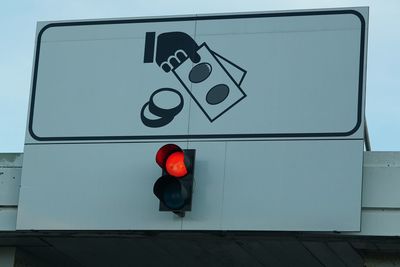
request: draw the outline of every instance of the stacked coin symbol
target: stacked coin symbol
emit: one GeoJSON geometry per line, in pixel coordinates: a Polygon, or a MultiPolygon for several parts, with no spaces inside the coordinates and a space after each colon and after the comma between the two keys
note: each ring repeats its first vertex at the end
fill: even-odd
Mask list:
{"type": "Polygon", "coordinates": [[[183,97],[181,93],[175,89],[169,88],[160,88],[152,93],[149,99],[149,101],[144,104],[141,110],[141,119],[144,124],[149,127],[155,128],[162,127],[170,123],[178,113],[182,110],[184,103],[183,97]],[[165,99],[172,100],[172,101],[159,101],[165,99]],[[176,102],[171,105],[171,102],[176,102]],[[166,104],[165,102],[170,102],[166,104]]]}

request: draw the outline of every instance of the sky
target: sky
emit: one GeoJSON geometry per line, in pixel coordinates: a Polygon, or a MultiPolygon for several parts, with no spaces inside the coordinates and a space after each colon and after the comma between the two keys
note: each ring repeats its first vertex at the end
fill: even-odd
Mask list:
{"type": "Polygon", "coordinates": [[[378,151],[400,151],[400,0],[349,1],[337,0],[332,1],[324,0],[278,0],[274,1],[260,0],[204,0],[200,1],[184,0],[84,0],[1,0],[0,6],[0,153],[23,152],[32,71],[34,44],[37,21],[71,20],[149,16],[181,15],[190,14],[261,11],[288,10],[343,7],[370,6],[369,20],[366,93],[366,114],[372,149],[378,151]]]}

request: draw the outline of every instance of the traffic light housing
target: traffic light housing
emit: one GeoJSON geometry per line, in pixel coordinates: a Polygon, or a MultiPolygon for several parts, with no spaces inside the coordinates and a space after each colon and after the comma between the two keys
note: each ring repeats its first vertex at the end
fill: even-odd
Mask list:
{"type": "Polygon", "coordinates": [[[174,144],[166,144],[157,151],[156,158],[156,163],[162,168],[162,176],[154,183],[153,192],[160,201],[159,211],[171,211],[181,217],[184,217],[186,211],[191,211],[192,197],[194,175],[195,149],[182,149],[178,146],[174,144]]]}

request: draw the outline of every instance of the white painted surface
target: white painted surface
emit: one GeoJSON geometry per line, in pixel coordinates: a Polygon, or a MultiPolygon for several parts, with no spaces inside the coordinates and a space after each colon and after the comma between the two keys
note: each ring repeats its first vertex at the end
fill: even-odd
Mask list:
{"type": "Polygon", "coordinates": [[[17,205],[19,200],[19,190],[21,183],[21,173],[22,167],[14,168],[5,168],[0,166],[0,205],[5,206],[13,205],[17,205]]]}
{"type": "Polygon", "coordinates": [[[19,153],[0,153],[0,231],[15,231],[16,227],[17,210],[17,206],[19,201],[19,191],[21,183],[21,174],[23,158],[23,155],[19,153]]]}
{"type": "Polygon", "coordinates": [[[154,161],[155,154],[161,143],[39,145],[26,146],[25,157],[24,169],[17,223],[17,229],[82,229],[177,230],[182,229],[205,230],[301,230],[306,231],[359,230],[360,220],[361,194],[362,140],[336,141],[294,141],[216,142],[212,143],[202,142],[181,143],[182,147],[196,148],[195,186],[193,196],[193,210],[182,220],[170,212],[158,212],[158,199],[151,193],[154,182],[161,175],[161,171],[154,161]],[[326,151],[322,157],[320,151],[326,151]]]}
{"type": "Polygon", "coordinates": [[[384,236],[400,236],[400,202],[399,198],[400,182],[400,152],[364,152],[363,188],[361,228],[361,232],[353,234],[361,235],[384,236]]]}
{"type": "MultiPolygon", "coordinates": [[[[323,15],[304,12],[297,16],[259,17],[227,19],[209,19],[166,22],[137,22],[133,19],[118,24],[69,25],[53,23],[39,31],[40,43],[37,73],[37,81],[32,84],[36,88],[32,124],[32,130],[38,137],[105,138],[112,136],[125,139],[152,137],[162,135],[192,135],[251,134],[299,134],[314,135],[321,133],[334,139],[338,133],[343,134],[362,127],[362,116],[358,117],[358,111],[363,112],[363,97],[359,98],[360,79],[360,59],[365,56],[360,54],[361,28],[362,22],[356,13],[336,14],[327,13],[323,15]],[[247,72],[240,87],[247,96],[220,117],[211,123],[172,73],[165,73],[154,63],[143,63],[145,36],[150,30],[158,34],[177,31],[185,33],[194,39],[199,46],[205,43],[214,51],[236,64],[247,72]],[[155,90],[164,87],[173,88],[181,92],[184,98],[184,108],[169,125],[159,128],[149,128],[140,121],[140,110],[155,90]]],[[[203,56],[202,61],[210,61],[214,70],[210,78],[199,84],[189,84],[187,76],[193,64],[188,58],[177,70],[178,75],[187,85],[202,107],[213,119],[243,95],[217,62],[200,49],[199,53],[203,56]],[[208,105],[205,100],[206,91],[218,83],[226,83],[231,88],[227,99],[218,105],[208,105]]],[[[362,130],[349,134],[355,138],[362,138],[362,130]]],[[[354,10],[366,16],[367,9],[359,8],[354,10]]],[[[36,142],[28,133],[26,143],[36,142]]]]}
{"type": "Polygon", "coordinates": [[[400,188],[400,156],[398,152],[377,152],[371,153],[367,152],[365,156],[363,178],[363,190],[364,194],[363,201],[363,207],[368,208],[400,208],[400,196],[399,192],[400,188]]]}
{"type": "Polygon", "coordinates": [[[225,164],[221,163],[225,161],[226,149],[226,143],[220,142],[195,142],[189,143],[189,147],[196,149],[196,158],[194,192],[192,202],[192,211],[187,213],[183,221],[182,228],[184,230],[197,230],[218,229],[222,229],[221,218],[221,212],[223,204],[223,197],[225,170],[225,164]]]}
{"type": "Polygon", "coordinates": [[[359,230],[360,225],[361,189],[361,179],[362,153],[363,141],[324,141],[290,142],[240,142],[227,144],[226,173],[222,214],[222,223],[226,229],[233,230],[287,230],[300,231],[359,230]]]}
{"type": "Polygon", "coordinates": [[[383,209],[385,208],[377,209],[370,209],[366,208],[368,209],[363,209],[361,221],[362,221],[361,227],[361,231],[356,233],[349,233],[352,234],[370,236],[400,236],[400,207],[395,210],[391,209],[383,209]]]}
{"type": "MultiPolygon", "coordinates": [[[[358,98],[361,22],[354,14],[329,14],[321,15],[245,18],[175,22],[161,22],[123,23],[112,25],[63,26],[55,24],[43,31],[37,77],[33,123],[33,132],[40,137],[67,137],[66,141],[59,139],[57,143],[35,140],[27,133],[16,229],[71,230],[238,230],[356,231],[360,228],[364,98],[358,98]],[[206,42],[217,52],[245,69],[247,73],[241,85],[248,96],[211,123],[172,74],[163,72],[156,64],[143,64],[144,39],[146,31],[154,31],[158,34],[173,31],[182,31],[193,37],[199,44],[206,42]],[[170,134],[179,136],[169,142],[196,149],[196,169],[192,211],[182,220],[170,212],[158,212],[159,201],[152,193],[153,184],[162,172],[154,161],[156,150],[168,141],[162,140],[145,143],[140,141],[122,143],[121,139],[142,135],[141,139],[170,134]],[[161,87],[170,87],[180,90],[185,99],[184,108],[167,127],[149,128],[140,123],[140,110],[152,92],[161,87]],[[263,135],[263,139],[234,141],[224,134],[282,134],[274,139],[263,135]],[[335,135],[350,131],[357,125],[357,114],[361,103],[359,129],[344,137],[335,135]],[[217,140],[199,140],[210,134],[217,140]],[[193,140],[179,137],[195,134],[193,140]],[[304,139],[309,133],[322,135],[304,139]],[[243,49],[248,42],[250,50],[243,49]],[[300,139],[292,138],[300,133],[300,139]],[[105,144],[103,137],[110,138],[105,144]],[[74,138],[77,143],[68,143],[74,138]]],[[[177,75],[189,73],[191,64],[182,64],[177,75]]],[[[360,7],[360,12],[367,18],[367,9],[360,7]]],[[[194,95],[198,85],[189,85],[194,95]]],[[[218,80],[222,73],[211,78],[218,80]]],[[[216,115],[217,107],[210,114],[216,115]]]]}
{"type": "Polygon", "coordinates": [[[15,231],[16,229],[17,211],[17,207],[0,207],[0,231],[15,231]]]}

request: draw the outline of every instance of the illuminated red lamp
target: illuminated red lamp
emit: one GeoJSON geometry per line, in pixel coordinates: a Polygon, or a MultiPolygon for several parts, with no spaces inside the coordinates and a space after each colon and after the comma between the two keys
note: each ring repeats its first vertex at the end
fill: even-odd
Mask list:
{"type": "Polygon", "coordinates": [[[156,155],[156,161],[158,165],[170,175],[179,178],[183,177],[188,174],[189,162],[185,159],[185,155],[182,149],[178,146],[174,144],[167,144],[159,149],[156,155]]]}
{"type": "Polygon", "coordinates": [[[181,178],[185,176],[188,172],[187,167],[185,163],[185,157],[183,152],[181,151],[176,151],[178,152],[174,152],[170,155],[168,157],[166,161],[165,168],[168,174],[177,178],[181,178]]]}

